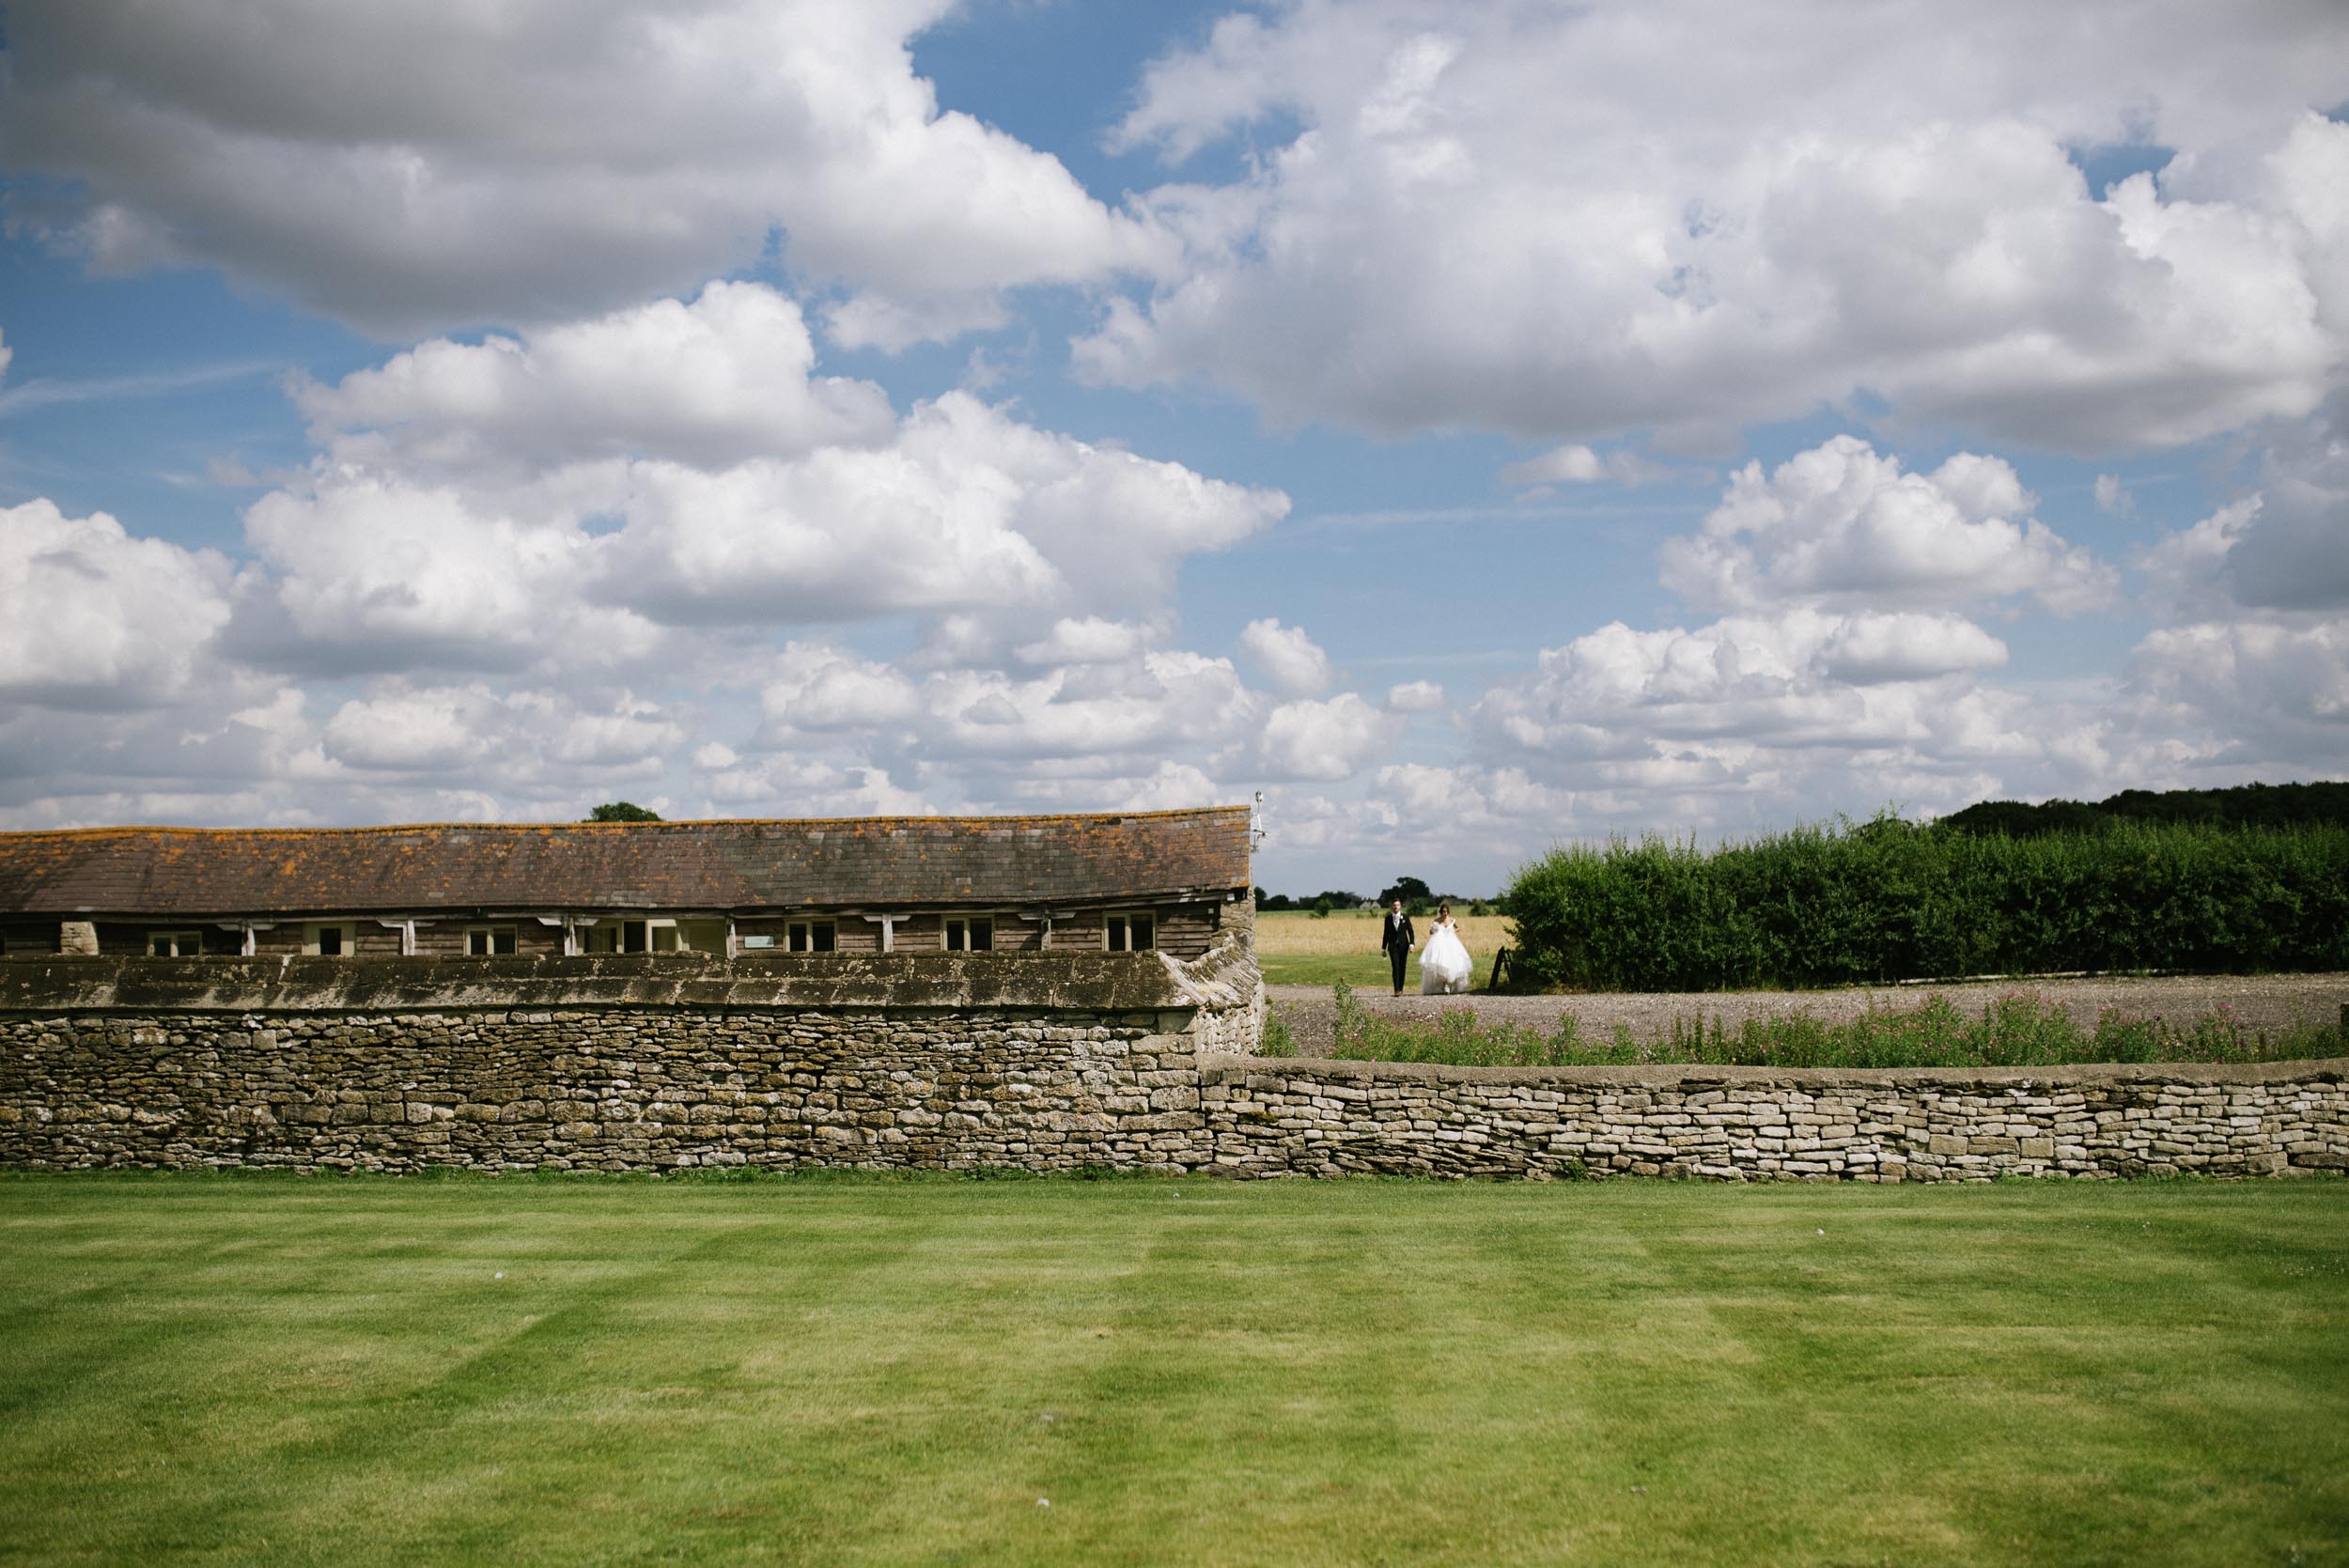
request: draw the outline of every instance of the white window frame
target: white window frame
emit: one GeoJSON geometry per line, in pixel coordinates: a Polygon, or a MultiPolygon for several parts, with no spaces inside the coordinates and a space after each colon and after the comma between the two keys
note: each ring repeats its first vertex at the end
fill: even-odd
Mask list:
{"type": "Polygon", "coordinates": [[[837,920],[812,917],[786,923],[786,951],[795,953],[837,952],[837,920]],[[819,947],[815,944],[815,934],[819,929],[825,931],[830,939],[827,945],[819,947]]]}
{"type": "Polygon", "coordinates": [[[1151,909],[1107,910],[1104,915],[1103,944],[1105,951],[1121,952],[1155,951],[1159,927],[1157,912],[1151,909]],[[1138,945],[1133,941],[1135,922],[1147,923],[1148,940],[1138,945]]]}
{"type": "Polygon", "coordinates": [[[347,921],[308,922],[303,925],[303,953],[307,955],[349,957],[355,955],[357,925],[355,922],[347,921]],[[330,955],[323,952],[322,935],[330,930],[338,934],[338,952],[330,955]]]}
{"type": "Polygon", "coordinates": [[[477,924],[465,926],[465,953],[468,957],[513,956],[519,955],[518,927],[511,924],[477,924]],[[502,934],[508,943],[508,952],[502,954],[496,952],[496,938],[502,934]],[[483,939],[480,952],[475,949],[475,937],[483,939]]]}
{"type": "Polygon", "coordinates": [[[202,932],[195,930],[175,929],[171,930],[151,930],[148,933],[146,949],[147,956],[178,958],[203,956],[202,932]],[[173,951],[162,953],[155,951],[159,943],[169,943],[173,951]]]}
{"type": "Polygon", "coordinates": [[[672,917],[612,917],[593,926],[582,926],[583,932],[607,932],[607,937],[592,938],[583,951],[605,955],[628,955],[674,953],[681,950],[682,942],[677,921],[672,917]],[[608,940],[612,945],[603,948],[591,945],[597,940],[608,940]]]}
{"type": "Polygon", "coordinates": [[[993,950],[994,917],[989,915],[945,916],[941,928],[941,950],[951,952],[986,952],[993,950]],[[983,928],[985,935],[985,942],[974,944],[972,939],[983,928]]]}

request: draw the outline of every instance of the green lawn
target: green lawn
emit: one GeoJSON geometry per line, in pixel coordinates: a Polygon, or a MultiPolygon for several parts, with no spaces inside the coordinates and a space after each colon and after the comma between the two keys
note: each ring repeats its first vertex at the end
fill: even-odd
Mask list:
{"type": "Polygon", "coordinates": [[[820,1563],[2279,1563],[2349,1559],[2349,1183],[2041,1185],[1942,1189],[1601,1185],[786,1180],[746,1183],[0,1176],[0,1559],[43,1561],[532,1562],[742,1559],[820,1563]]]}
{"type": "MultiPolygon", "coordinates": [[[[1387,994],[1392,986],[1390,962],[1376,950],[1362,955],[1306,955],[1259,954],[1259,964],[1268,985],[1310,986],[1326,989],[1341,979],[1360,990],[1387,994]]],[[[1407,987],[1416,994],[1421,984],[1415,957],[1407,971],[1407,987]]],[[[1490,965],[1485,964],[1473,978],[1480,986],[1490,965]]]]}

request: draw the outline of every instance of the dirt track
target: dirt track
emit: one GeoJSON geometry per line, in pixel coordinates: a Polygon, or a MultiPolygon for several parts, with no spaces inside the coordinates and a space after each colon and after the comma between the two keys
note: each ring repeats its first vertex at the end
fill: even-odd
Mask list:
{"type": "MultiPolygon", "coordinates": [[[[2226,1006],[2250,1028],[2278,1029],[2297,1021],[2333,1023],[2349,1004],[2349,974],[2050,979],[1862,987],[1804,992],[1607,993],[1532,996],[1392,997],[1383,991],[1357,990],[1360,1004],[1380,1014],[1431,1018],[1446,1008],[1472,1006],[1482,1020],[1518,1020],[1548,1032],[1567,1011],[1576,1015],[1585,1034],[1610,1035],[1620,1022],[1642,1039],[1666,1033],[1674,1019],[1719,1017],[1734,1030],[1749,1016],[1806,1012],[1826,1019],[1842,1019],[1874,1008],[1910,1011],[1937,993],[1971,1014],[2000,997],[2033,994],[2064,1007],[2076,1022],[2090,1028],[2107,1006],[2188,1023],[2226,1006]]],[[[1335,1010],[1329,987],[1273,986],[1267,990],[1274,1009],[1287,1023],[1299,1050],[1307,1056],[1328,1053],[1335,1010]]]]}

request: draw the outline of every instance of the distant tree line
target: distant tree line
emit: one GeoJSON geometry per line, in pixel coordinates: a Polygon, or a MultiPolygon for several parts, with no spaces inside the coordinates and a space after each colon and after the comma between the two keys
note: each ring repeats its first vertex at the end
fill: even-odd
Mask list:
{"type": "Polygon", "coordinates": [[[2101,831],[2118,821],[2225,827],[2349,826],[2349,782],[2318,782],[2163,791],[2125,790],[2092,804],[2061,799],[2036,804],[2003,800],[1980,802],[1938,819],[1936,829],[1982,836],[2033,837],[2055,833],[2101,831]]]}
{"type": "Polygon", "coordinates": [[[1307,896],[1269,893],[1260,887],[1254,890],[1257,908],[1261,911],[1287,911],[1307,910],[1323,913],[1335,909],[1358,908],[1371,902],[1365,895],[1349,890],[1328,890],[1307,896]]]}
{"type": "Polygon", "coordinates": [[[1439,904],[1449,903],[1459,912],[1488,913],[1488,901],[1469,895],[1435,893],[1423,879],[1407,876],[1399,878],[1372,898],[1349,890],[1327,890],[1305,898],[1268,893],[1261,887],[1254,889],[1256,907],[1261,911],[1305,911],[1324,916],[1335,910],[1356,909],[1367,907],[1384,908],[1399,898],[1413,915],[1430,914],[1439,904]]]}

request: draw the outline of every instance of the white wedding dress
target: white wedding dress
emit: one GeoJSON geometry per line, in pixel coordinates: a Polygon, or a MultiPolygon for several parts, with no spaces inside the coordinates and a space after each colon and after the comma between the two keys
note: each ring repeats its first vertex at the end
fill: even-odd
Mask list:
{"type": "Polygon", "coordinates": [[[1469,990],[1474,963],[1458,937],[1455,925],[1445,923],[1434,925],[1420,955],[1423,994],[1442,995],[1464,993],[1469,990]]]}

